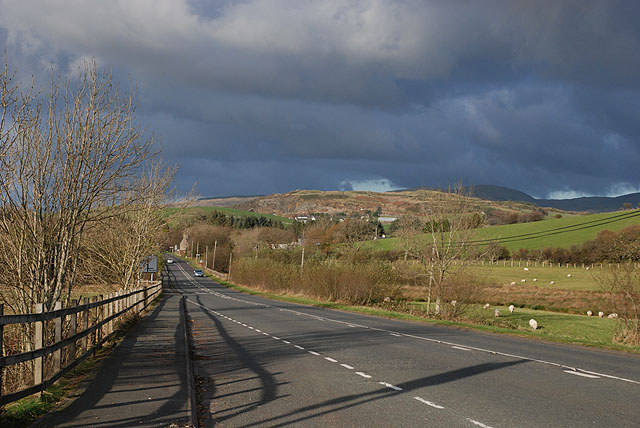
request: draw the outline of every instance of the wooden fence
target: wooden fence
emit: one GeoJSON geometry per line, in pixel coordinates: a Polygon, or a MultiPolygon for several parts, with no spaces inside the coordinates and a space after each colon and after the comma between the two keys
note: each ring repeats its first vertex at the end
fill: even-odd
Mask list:
{"type": "Polygon", "coordinates": [[[145,309],[162,291],[162,283],[157,283],[127,292],[113,293],[105,297],[84,298],[82,304],[78,305],[74,300],[71,307],[62,309],[61,301],[56,303],[55,310],[43,313],[42,304],[37,304],[33,314],[4,315],[4,307],[0,303],[0,406],[36,393],[40,393],[90,355],[96,351],[114,334],[116,320],[128,313],[138,313],[145,309]],[[33,323],[33,350],[12,355],[4,355],[5,326],[9,325],[33,323]],[[31,386],[21,390],[4,394],[2,384],[5,367],[33,361],[33,382],[31,386]],[[53,343],[45,343],[46,332],[53,326],[53,343]],[[45,373],[44,358],[51,356],[51,363],[50,373],[45,373]],[[68,352],[66,363],[62,368],[62,351],[66,348],[68,352]],[[67,338],[63,338],[63,324],[68,326],[67,338]]]}

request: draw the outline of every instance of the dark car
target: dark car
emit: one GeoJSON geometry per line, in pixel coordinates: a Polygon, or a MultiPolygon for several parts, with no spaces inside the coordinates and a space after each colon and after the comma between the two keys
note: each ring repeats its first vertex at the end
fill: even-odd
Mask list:
{"type": "Polygon", "coordinates": [[[194,276],[197,277],[203,277],[204,275],[202,270],[198,269],[194,270],[194,276]]]}

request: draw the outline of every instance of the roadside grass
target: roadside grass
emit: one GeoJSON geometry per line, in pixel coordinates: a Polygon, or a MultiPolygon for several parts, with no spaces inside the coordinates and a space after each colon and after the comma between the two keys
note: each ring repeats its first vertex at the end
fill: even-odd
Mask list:
{"type": "MultiPolygon", "coordinates": [[[[112,338],[105,343],[96,353],[80,363],[73,369],[50,387],[43,391],[41,398],[34,395],[24,398],[12,403],[5,405],[0,414],[0,428],[23,428],[28,427],[39,418],[56,408],[71,403],[64,403],[64,399],[68,397],[71,393],[78,389],[79,385],[90,377],[95,375],[97,368],[106,357],[113,351],[140,319],[137,315],[127,317],[120,323],[112,338]]],[[[153,310],[162,297],[162,292],[159,297],[148,307],[147,312],[153,310]]]]}
{"type": "MultiPolygon", "coordinates": [[[[492,306],[487,311],[479,305],[472,305],[464,320],[450,321],[426,317],[426,303],[412,301],[402,305],[392,305],[388,307],[347,305],[339,302],[328,302],[297,295],[279,294],[267,292],[226,281],[205,273],[209,277],[218,283],[247,294],[260,296],[275,300],[359,313],[388,318],[465,328],[484,332],[519,336],[539,340],[592,347],[640,354],[640,346],[630,346],[613,343],[612,339],[616,330],[616,320],[606,318],[592,317],[525,308],[517,308],[511,315],[506,305],[492,306]],[[528,326],[531,318],[536,319],[539,327],[535,332],[528,326]],[[493,313],[496,308],[500,311],[500,316],[496,318],[493,313]]],[[[194,267],[199,266],[193,260],[185,259],[194,267]]]]}
{"type": "MultiPolygon", "coordinates": [[[[630,210],[630,211],[570,216],[559,218],[551,218],[536,222],[484,227],[475,231],[473,241],[494,240],[505,246],[512,252],[520,248],[533,249],[542,249],[547,247],[568,248],[574,245],[578,245],[595,238],[599,231],[604,230],[618,231],[630,226],[640,224],[640,210],[630,210]],[[625,217],[617,217],[624,214],[625,217]],[[559,230],[553,229],[566,228],[559,230]]],[[[398,238],[390,237],[367,242],[363,247],[378,250],[401,250],[398,238]]]]}

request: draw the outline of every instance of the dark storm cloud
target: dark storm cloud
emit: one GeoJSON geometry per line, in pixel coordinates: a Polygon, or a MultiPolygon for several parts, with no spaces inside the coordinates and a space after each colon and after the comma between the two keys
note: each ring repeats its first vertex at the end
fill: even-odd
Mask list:
{"type": "Polygon", "coordinates": [[[304,2],[279,0],[213,1],[142,0],[125,2],[55,1],[20,3],[0,0],[0,36],[11,62],[23,72],[46,75],[51,64],[72,75],[86,57],[111,66],[119,79],[131,75],[139,85],[139,119],[162,138],[164,157],[183,165],[177,182],[185,190],[197,179],[201,194],[271,193],[300,188],[340,189],[388,179],[393,186],[444,185],[457,180],[512,186],[541,197],[555,191],[596,194],[640,189],[637,166],[640,159],[640,25],[640,6],[626,1],[393,1],[371,0],[304,2]]]}

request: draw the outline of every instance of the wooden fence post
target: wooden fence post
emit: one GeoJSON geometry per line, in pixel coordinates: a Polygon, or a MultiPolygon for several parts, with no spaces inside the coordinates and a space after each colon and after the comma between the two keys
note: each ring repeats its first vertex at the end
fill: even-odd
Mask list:
{"type": "MultiPolygon", "coordinates": [[[[62,317],[58,317],[54,319],[54,342],[56,343],[62,341],[62,317]]],[[[54,374],[60,371],[61,365],[61,359],[62,351],[63,350],[59,349],[53,352],[53,370],[54,374]]],[[[54,310],[58,310],[62,309],[62,302],[56,300],[54,310]]]]}
{"type": "MultiPolygon", "coordinates": [[[[42,349],[43,345],[43,339],[44,321],[38,321],[35,323],[34,342],[34,350],[42,349]]],[[[42,384],[43,374],[43,357],[39,357],[34,359],[34,385],[42,384]]],[[[35,314],[43,314],[43,304],[38,302],[35,306],[35,314]]],[[[41,396],[41,392],[39,392],[37,396],[41,396]]]]}
{"type": "MultiPolygon", "coordinates": [[[[85,309],[83,312],[82,326],[82,330],[84,331],[88,330],[89,326],[89,309],[85,309]]],[[[82,353],[85,353],[89,348],[88,349],[89,341],[89,335],[85,335],[82,339],[82,353]]],[[[87,298],[89,297],[83,298],[83,302],[84,306],[89,304],[89,298],[87,298]]]]}
{"type": "MultiPolygon", "coordinates": [[[[74,336],[77,332],[77,312],[73,312],[70,316],[70,326],[69,337],[74,336]]],[[[76,343],[75,341],[69,345],[69,362],[74,362],[76,355],[76,343]]],[[[78,300],[72,300],[71,303],[72,307],[76,307],[78,304],[78,300]]]]}

